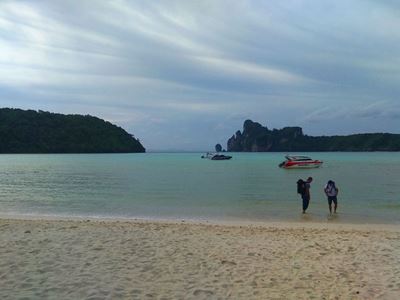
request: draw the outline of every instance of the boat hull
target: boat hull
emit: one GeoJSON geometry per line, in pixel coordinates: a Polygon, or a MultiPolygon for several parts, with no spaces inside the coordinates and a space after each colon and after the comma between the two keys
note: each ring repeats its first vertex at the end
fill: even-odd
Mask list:
{"type": "Polygon", "coordinates": [[[214,156],[210,159],[213,160],[228,160],[232,158],[232,156],[218,155],[214,156]]]}
{"type": "Polygon", "coordinates": [[[302,169],[319,168],[322,164],[322,162],[320,161],[316,161],[312,162],[286,162],[281,165],[282,168],[287,169],[302,169]]]}

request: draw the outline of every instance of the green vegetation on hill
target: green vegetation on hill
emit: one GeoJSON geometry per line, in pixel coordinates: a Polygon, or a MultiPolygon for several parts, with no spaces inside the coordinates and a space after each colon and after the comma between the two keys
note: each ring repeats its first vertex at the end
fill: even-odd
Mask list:
{"type": "Polygon", "coordinates": [[[66,115],[40,111],[4,108],[0,110],[0,153],[120,153],[145,152],[145,149],[138,140],[121,128],[117,126],[96,117],[85,115],[66,115]]]}
{"type": "Polygon", "coordinates": [[[301,127],[286,127],[279,130],[276,129],[270,130],[258,123],[250,120],[245,120],[243,127],[243,132],[238,131],[227,141],[227,150],[233,152],[262,152],[275,151],[290,152],[313,151],[400,151],[400,134],[378,133],[357,134],[345,136],[320,136],[316,137],[304,135],[301,127]]]}

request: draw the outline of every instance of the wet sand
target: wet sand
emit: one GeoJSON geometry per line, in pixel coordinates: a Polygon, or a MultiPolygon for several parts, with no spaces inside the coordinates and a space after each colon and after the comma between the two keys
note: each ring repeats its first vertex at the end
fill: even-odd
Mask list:
{"type": "Polygon", "coordinates": [[[302,224],[280,223],[246,224],[204,224],[163,222],[125,221],[32,220],[0,219],[0,299],[7,299],[236,299],[400,299],[400,229],[395,226],[364,226],[312,223],[302,224]]]}

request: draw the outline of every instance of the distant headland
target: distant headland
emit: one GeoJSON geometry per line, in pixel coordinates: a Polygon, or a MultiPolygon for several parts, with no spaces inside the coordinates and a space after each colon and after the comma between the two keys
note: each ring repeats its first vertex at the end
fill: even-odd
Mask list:
{"type": "Polygon", "coordinates": [[[258,123],[250,120],[245,120],[243,127],[243,131],[237,131],[227,142],[227,150],[233,152],[268,152],[279,151],[284,152],[319,151],[400,151],[400,134],[380,133],[374,133],[356,134],[344,136],[312,136],[304,135],[301,127],[285,127],[281,129],[276,129],[270,130],[258,123]]]}
{"type": "Polygon", "coordinates": [[[96,117],[88,115],[66,115],[41,111],[2,108],[0,111],[0,153],[123,153],[146,152],[140,141],[120,127],[96,117]]]}

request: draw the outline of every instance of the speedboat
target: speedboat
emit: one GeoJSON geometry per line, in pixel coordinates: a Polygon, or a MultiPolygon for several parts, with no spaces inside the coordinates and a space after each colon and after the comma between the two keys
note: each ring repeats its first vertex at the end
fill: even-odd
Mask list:
{"type": "Polygon", "coordinates": [[[323,162],[319,160],[314,160],[307,156],[295,156],[287,155],[285,156],[286,160],[279,164],[279,167],[287,169],[300,168],[317,168],[321,166],[323,162]]]}
{"type": "Polygon", "coordinates": [[[201,158],[206,158],[212,160],[228,160],[232,158],[232,156],[225,155],[216,153],[209,153],[209,152],[205,155],[201,156],[201,158]]]}
{"type": "Polygon", "coordinates": [[[232,156],[224,155],[220,154],[216,154],[210,158],[212,159],[210,160],[228,160],[232,158],[232,156]]]}

